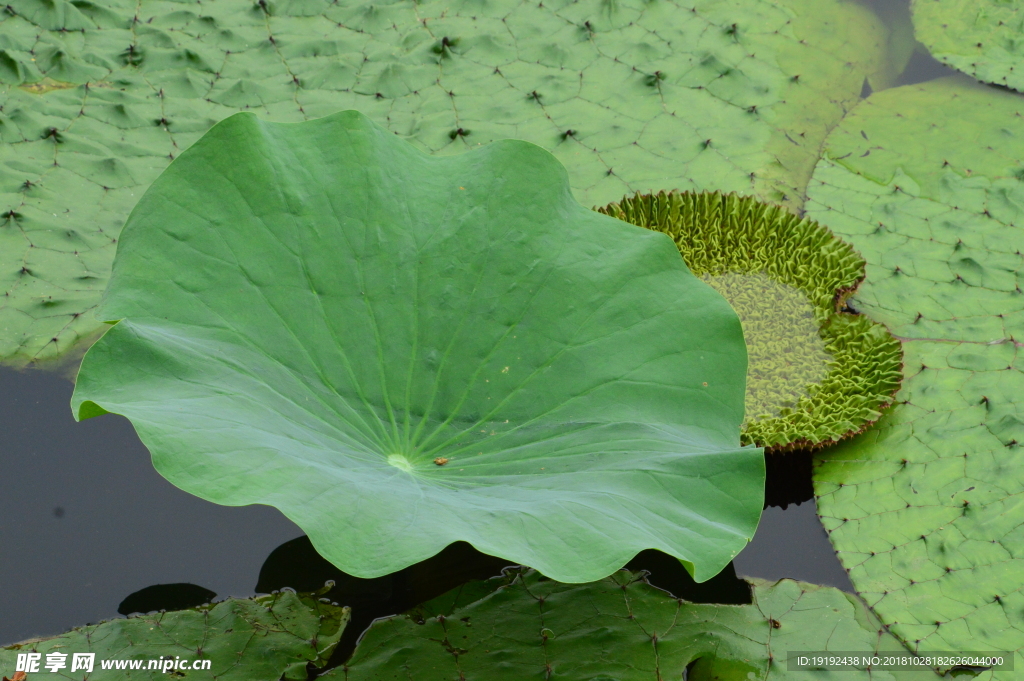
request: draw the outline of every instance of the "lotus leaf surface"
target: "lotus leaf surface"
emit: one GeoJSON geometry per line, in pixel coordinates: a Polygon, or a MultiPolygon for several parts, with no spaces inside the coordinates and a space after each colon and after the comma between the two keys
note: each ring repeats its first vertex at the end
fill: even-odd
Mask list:
{"type": "Polygon", "coordinates": [[[916,37],[938,60],[979,80],[1004,86],[1024,92],[1024,0],[913,0],[912,13],[916,37]]]}
{"type": "Polygon", "coordinates": [[[752,581],[752,605],[689,604],[647,584],[641,574],[623,570],[597,582],[570,586],[545,579],[533,571],[513,571],[487,582],[468,585],[402,615],[377,621],[363,636],[351,660],[321,678],[366,681],[414,678],[418,681],[513,681],[554,678],[570,681],[652,681],[672,679],[739,681],[774,679],[821,679],[925,681],[938,678],[931,670],[893,672],[853,668],[840,671],[787,671],[788,650],[846,651],[907,653],[906,649],[890,635],[857,597],[835,589],[786,580],[776,583],[752,581]]]}
{"type": "MultiPolygon", "coordinates": [[[[1024,337],[1024,296],[1019,285],[1024,244],[1024,134],[1019,127],[1024,99],[958,76],[876,93],[857,107],[831,135],[808,192],[808,214],[854,244],[867,260],[866,278],[852,302],[854,306],[886,324],[904,340],[905,378],[894,409],[862,437],[820,455],[814,475],[820,517],[855,587],[894,634],[919,650],[1022,650],[1024,644],[1024,469],[1019,465],[1024,432],[1024,379],[1018,346],[1024,337]]],[[[995,672],[995,678],[1012,678],[1013,672],[995,672]]]]}
{"type": "Polygon", "coordinates": [[[864,263],[851,246],[814,221],[796,216],[780,206],[721,192],[661,192],[656,195],[636,195],[597,210],[603,213],[671,236],[688,267],[725,295],[742,318],[749,356],[743,441],[778,450],[822,447],[861,431],[877,420],[899,386],[901,361],[900,345],[881,324],[836,309],[863,278],[864,263]]]}
{"type": "Polygon", "coordinates": [[[760,449],[739,446],[747,358],[740,323],[727,301],[689,272],[669,238],[585,209],[573,199],[565,170],[551,154],[525,141],[505,140],[457,156],[429,156],[353,110],[299,124],[267,123],[245,112],[225,120],[171,164],[135,208],[125,228],[99,315],[118,322],[85,356],[72,402],[78,418],[114,411],[130,418],[160,473],[182,489],[222,504],[273,504],[305,530],[320,553],[350,575],[375,578],[423,560],[458,540],[566,582],[587,581],[609,575],[642,549],[656,548],[685,561],[700,582],[717,574],[753,537],[763,501],[764,464],[760,449]]]}
{"type": "Polygon", "coordinates": [[[0,671],[13,674],[19,652],[41,654],[39,672],[27,674],[27,681],[39,678],[86,679],[90,681],[153,680],[181,678],[227,681],[255,681],[304,680],[308,678],[307,665],[325,666],[349,619],[348,608],[321,602],[313,595],[282,592],[252,599],[228,599],[219,603],[186,610],[154,613],[78,628],[56,637],[29,641],[0,650],[0,671]],[[149,661],[164,658],[189,661],[210,660],[210,670],[146,670],[149,661]],[[95,655],[92,672],[71,671],[75,653],[91,653],[95,655]],[[143,669],[101,669],[101,661],[140,661],[143,669]],[[58,660],[66,666],[59,669],[47,670],[48,654],[66,655],[58,660]]]}
{"type": "Polygon", "coordinates": [[[867,7],[843,0],[557,0],[538,2],[448,0],[329,3],[325,0],[227,0],[197,4],[159,0],[11,0],[0,15],[0,278],[5,295],[0,303],[0,361],[21,364],[76,356],[102,329],[92,312],[106,283],[120,230],[131,208],[166,165],[220,119],[244,109],[278,122],[297,122],[355,108],[427,151],[450,155],[502,138],[521,138],[550,149],[569,170],[575,194],[585,205],[604,204],[632,191],[678,187],[735,190],[797,205],[827,132],[859,98],[864,80],[886,71],[887,31],[867,7]]]}

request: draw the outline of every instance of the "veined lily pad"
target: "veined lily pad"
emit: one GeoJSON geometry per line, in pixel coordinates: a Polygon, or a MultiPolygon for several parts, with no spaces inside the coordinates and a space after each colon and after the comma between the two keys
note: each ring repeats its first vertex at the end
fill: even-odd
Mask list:
{"type": "Polygon", "coordinates": [[[609,575],[642,549],[655,548],[685,561],[700,582],[716,574],[744,547],[757,525],[763,499],[764,466],[760,449],[740,447],[746,353],[739,321],[724,299],[689,273],[669,239],[584,209],[572,198],[564,169],[550,154],[527,142],[502,141],[459,156],[429,156],[352,111],[300,124],[271,124],[245,113],[226,119],[175,161],[144,196],[126,225],[99,315],[119,322],[86,354],[72,404],[79,419],[110,411],[130,418],[162,475],[183,489],[220,504],[273,504],[305,530],[320,553],[351,575],[374,578],[425,559],[457,540],[571,583],[609,575]]]}
{"type": "Polygon", "coordinates": [[[860,431],[876,420],[899,386],[901,362],[900,344],[879,324],[838,310],[863,277],[864,262],[850,246],[810,219],[802,219],[780,207],[732,194],[663,192],[657,195],[639,195],[597,210],[672,237],[691,271],[707,280],[728,299],[741,317],[750,355],[743,440],[776,450],[827,445],[860,431]]]}
{"type": "MultiPolygon", "coordinates": [[[[0,649],[0,673],[18,678],[14,672],[19,654],[38,654],[38,671],[27,674],[26,681],[42,678],[88,679],[92,681],[149,680],[181,678],[227,681],[255,681],[304,680],[308,678],[307,665],[323,667],[327,662],[349,619],[348,608],[320,602],[316,595],[282,592],[253,599],[232,599],[187,610],[164,612],[106,622],[76,629],[56,637],[31,641],[0,649]],[[92,653],[92,671],[83,666],[75,667],[77,655],[92,653]],[[151,660],[168,661],[167,668],[148,669],[151,660]],[[121,668],[103,669],[103,662],[122,662],[121,668]],[[192,669],[194,662],[209,663],[209,667],[192,669]],[[48,661],[58,666],[48,670],[48,661]],[[182,669],[180,662],[190,666],[182,669]]],[[[87,658],[81,658],[80,664],[87,664],[87,658]]]]}
{"type": "MultiPolygon", "coordinates": [[[[1022,98],[958,76],[877,93],[857,107],[830,137],[808,193],[808,214],[854,244],[867,258],[867,276],[853,304],[886,324],[904,339],[906,377],[895,408],[864,436],[821,454],[814,475],[820,516],[857,590],[895,634],[920,650],[1024,650],[1024,469],[1020,464],[1020,443],[1024,443],[1024,391],[1019,354],[1024,303],[1019,284],[1024,246],[1024,186],[1019,175],[1024,163],[1024,138],[1019,125],[1024,109],[1022,98]]],[[[1013,672],[996,672],[995,678],[1015,678],[1013,672]]]]}
{"type": "Polygon", "coordinates": [[[101,4],[64,0],[9,0],[0,21],[0,362],[24,363],[51,360],[90,344],[101,327],[92,312],[107,281],[120,229],[133,206],[166,165],[218,121],[243,109],[278,122],[296,122],[354,108],[431,153],[451,154],[504,138],[521,138],[550,149],[569,170],[574,193],[586,206],[613,201],[624,193],[663,187],[735,190],[798,205],[826,134],[859,98],[864,80],[886,70],[887,31],[867,7],[845,0],[619,0],[547,1],[405,0],[383,3],[274,0],[221,0],[193,5],[152,0],[106,0],[101,4]]]}
{"type": "Polygon", "coordinates": [[[936,59],[980,80],[1024,91],[1024,2],[1020,0],[914,0],[911,6],[916,38],[926,46],[936,59]]]}
{"type": "Polygon", "coordinates": [[[321,677],[351,681],[378,681],[413,678],[417,681],[514,681],[549,678],[571,681],[679,679],[737,681],[752,679],[825,679],[922,681],[938,678],[930,671],[869,671],[861,665],[840,671],[788,671],[788,651],[859,651],[863,654],[909,654],[857,597],[835,589],[786,580],[775,583],[752,581],[752,605],[694,604],[679,600],[647,584],[640,573],[621,571],[599,582],[571,586],[544,579],[533,571],[513,571],[502,578],[466,585],[403,615],[376,622],[362,638],[351,660],[321,677]]]}

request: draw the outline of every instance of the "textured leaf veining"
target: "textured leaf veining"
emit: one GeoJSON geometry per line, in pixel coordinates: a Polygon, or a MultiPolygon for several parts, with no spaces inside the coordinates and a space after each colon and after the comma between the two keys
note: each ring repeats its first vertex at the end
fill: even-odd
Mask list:
{"type": "MultiPolygon", "coordinates": [[[[1018,355],[1024,317],[1024,296],[1019,285],[1024,234],[1024,185],[1020,178],[1024,145],[1018,122],[1024,109],[1021,98],[956,77],[876,93],[856,108],[830,137],[808,192],[808,213],[854,244],[868,261],[866,278],[853,304],[891,327],[904,340],[905,378],[896,406],[874,429],[847,445],[825,452],[816,463],[815,486],[821,518],[856,588],[891,631],[917,650],[1024,650],[1024,555],[1020,443],[1024,443],[1024,387],[1018,355]]],[[[1013,672],[989,672],[997,678],[1012,678],[1013,672]]]]}
{"type": "Polygon", "coordinates": [[[886,31],[867,8],[838,0],[683,0],[656,4],[639,0],[567,2],[396,2],[384,4],[232,0],[191,4],[114,0],[99,5],[61,0],[11,0],[0,19],[0,276],[6,296],[0,302],[0,360],[22,363],[51,359],[88,344],[101,328],[91,313],[105,285],[121,225],[143,192],[167,164],[219,120],[243,109],[280,122],[302,121],[354,108],[430,152],[450,155],[502,138],[521,138],[550,149],[569,170],[575,194],[586,205],[604,204],[632,191],[681,188],[734,190],[797,206],[825,134],[858,99],[865,79],[885,69],[886,31]]]}
{"type": "Polygon", "coordinates": [[[469,584],[399,616],[378,621],[365,633],[349,663],[324,675],[323,679],[357,681],[413,678],[419,681],[515,681],[544,677],[578,681],[613,679],[621,681],[655,681],[662,679],[823,679],[927,681],[938,677],[929,670],[890,672],[856,667],[839,671],[787,671],[788,651],[854,651],[905,654],[906,650],[891,636],[858,598],[835,589],[786,580],[773,583],[756,580],[751,584],[752,604],[742,606],[687,603],[648,585],[640,574],[622,571],[596,583],[570,585],[549,581],[530,571],[517,571],[484,583],[469,584]]]}

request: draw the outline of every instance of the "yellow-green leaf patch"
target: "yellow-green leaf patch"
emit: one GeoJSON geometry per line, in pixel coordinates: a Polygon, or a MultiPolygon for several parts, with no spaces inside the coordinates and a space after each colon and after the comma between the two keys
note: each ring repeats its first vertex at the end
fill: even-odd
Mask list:
{"type": "Polygon", "coordinates": [[[1020,91],[1024,90],[1024,3],[1019,0],[912,0],[912,13],[915,37],[925,45],[936,59],[979,80],[1005,86],[1020,91]]]}

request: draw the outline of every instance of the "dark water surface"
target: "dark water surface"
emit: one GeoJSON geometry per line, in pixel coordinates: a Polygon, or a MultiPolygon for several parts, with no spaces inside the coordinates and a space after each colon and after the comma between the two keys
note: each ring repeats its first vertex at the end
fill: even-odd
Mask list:
{"type": "Polygon", "coordinates": [[[70,408],[72,384],[58,375],[36,371],[20,372],[0,368],[0,552],[0,645],[35,636],[55,634],[77,625],[117,616],[118,605],[129,594],[157,583],[192,582],[223,596],[251,596],[263,561],[276,546],[303,533],[273,507],[228,507],[212,504],[175,488],[157,473],[128,419],[110,414],[76,424],[70,408]]]}
{"type": "MultiPolygon", "coordinates": [[[[204,501],[172,486],[153,469],[148,453],[125,418],[110,414],[76,424],[69,406],[73,384],[54,373],[0,369],[0,545],[4,558],[0,563],[0,645],[63,632],[72,627],[143,609],[174,609],[203,602],[211,597],[246,596],[287,586],[310,591],[332,578],[338,583],[330,597],[355,607],[353,624],[341,647],[354,645],[357,634],[375,617],[394,614],[457,585],[461,580],[498,574],[506,561],[483,556],[466,545],[454,545],[435,558],[391,576],[363,581],[343,575],[316,555],[300,529],[272,507],[226,507],[204,501]]],[[[767,509],[754,540],[721,576],[704,585],[695,585],[674,560],[656,552],[644,552],[628,566],[651,571],[651,582],[691,601],[740,602],[745,592],[733,574],[770,579],[791,577],[853,591],[809,503],[767,509]]],[[[775,473],[775,478],[801,478],[778,497],[792,501],[809,496],[810,467],[798,463],[775,473]]]]}

